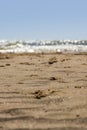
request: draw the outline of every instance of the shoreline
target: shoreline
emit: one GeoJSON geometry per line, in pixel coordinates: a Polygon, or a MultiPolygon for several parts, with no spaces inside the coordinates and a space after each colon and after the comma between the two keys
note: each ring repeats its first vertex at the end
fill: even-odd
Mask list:
{"type": "Polygon", "coordinates": [[[23,53],[11,53],[7,52],[9,53],[0,53],[0,57],[7,56],[26,56],[26,55],[30,56],[37,55],[35,56],[40,55],[87,55],[87,52],[79,52],[77,53],[78,52],[74,53],[62,52],[52,52],[48,53],[50,52],[46,53],[43,52],[39,53],[34,53],[36,52],[32,53],[25,52],[23,53]]]}

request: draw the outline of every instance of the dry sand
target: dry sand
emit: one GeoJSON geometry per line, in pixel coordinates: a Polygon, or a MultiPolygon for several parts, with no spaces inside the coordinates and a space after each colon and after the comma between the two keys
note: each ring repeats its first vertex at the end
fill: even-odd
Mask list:
{"type": "Polygon", "coordinates": [[[87,55],[83,54],[84,55],[78,54],[80,55],[68,54],[18,54],[20,55],[14,54],[0,54],[0,130],[87,130],[87,55]]]}

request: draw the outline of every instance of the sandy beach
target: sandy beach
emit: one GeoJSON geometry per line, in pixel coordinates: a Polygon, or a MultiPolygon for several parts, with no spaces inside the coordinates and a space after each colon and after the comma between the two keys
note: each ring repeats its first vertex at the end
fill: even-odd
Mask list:
{"type": "Polygon", "coordinates": [[[51,54],[0,54],[0,130],[87,130],[87,54],[59,54],[55,53],[53,54],[49,53],[51,54]]]}

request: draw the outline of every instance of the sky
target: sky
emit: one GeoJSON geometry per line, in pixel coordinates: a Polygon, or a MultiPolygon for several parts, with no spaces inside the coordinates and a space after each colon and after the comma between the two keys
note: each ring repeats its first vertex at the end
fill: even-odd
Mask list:
{"type": "Polygon", "coordinates": [[[78,40],[85,39],[86,41],[87,37],[87,0],[0,0],[0,39],[15,40],[53,40],[76,39],[78,40]]]}

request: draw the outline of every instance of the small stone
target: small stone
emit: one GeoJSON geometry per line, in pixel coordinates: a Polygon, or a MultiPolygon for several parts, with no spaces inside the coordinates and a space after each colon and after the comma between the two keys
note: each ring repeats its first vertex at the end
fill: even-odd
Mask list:
{"type": "Polygon", "coordinates": [[[56,80],[56,78],[55,77],[51,77],[50,80],[56,80]]]}
{"type": "Polygon", "coordinates": [[[50,58],[48,62],[50,64],[56,63],[57,61],[56,57],[52,57],[54,58],[50,58]]]}

